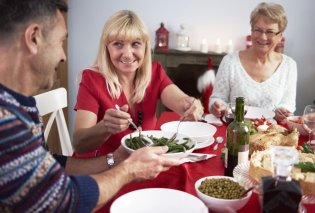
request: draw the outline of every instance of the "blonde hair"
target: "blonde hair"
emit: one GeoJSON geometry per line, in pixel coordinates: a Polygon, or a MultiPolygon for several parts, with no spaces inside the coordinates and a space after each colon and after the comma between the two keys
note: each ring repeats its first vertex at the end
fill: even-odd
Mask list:
{"type": "Polygon", "coordinates": [[[266,18],[270,21],[278,24],[280,32],[284,32],[284,31],[286,28],[288,21],[288,20],[283,7],[281,5],[273,3],[267,3],[263,2],[259,4],[258,4],[256,8],[251,12],[250,19],[250,23],[252,27],[253,27],[256,22],[258,18],[263,17],[261,18],[266,18]]]}
{"type": "Polygon", "coordinates": [[[131,98],[132,103],[138,103],[142,101],[145,95],[146,89],[150,82],[151,78],[151,69],[152,65],[151,52],[151,47],[149,33],[145,25],[138,15],[132,11],[126,10],[122,10],[113,14],[108,20],[105,24],[103,30],[100,40],[98,53],[95,61],[94,66],[97,70],[99,72],[103,75],[106,80],[107,89],[112,98],[117,99],[120,97],[122,91],[122,87],[119,81],[119,79],[114,66],[111,61],[109,53],[107,49],[107,45],[114,40],[128,40],[139,39],[145,43],[145,53],[143,61],[141,65],[136,72],[134,83],[135,88],[131,98]]]}

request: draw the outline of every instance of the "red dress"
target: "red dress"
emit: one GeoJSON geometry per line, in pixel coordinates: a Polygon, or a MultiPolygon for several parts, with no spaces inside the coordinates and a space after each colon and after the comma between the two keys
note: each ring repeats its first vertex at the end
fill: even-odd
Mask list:
{"type": "MultiPolygon", "coordinates": [[[[87,69],[82,72],[82,79],[80,83],[77,98],[77,102],[75,106],[75,110],[85,110],[93,112],[97,115],[97,123],[103,119],[106,110],[110,108],[115,108],[115,104],[122,106],[128,103],[124,93],[120,95],[119,99],[112,99],[109,94],[107,88],[104,77],[100,73],[87,69]]],[[[142,102],[135,105],[135,118],[130,112],[130,107],[128,112],[132,117],[132,119],[136,124],[138,120],[138,112],[142,110],[142,122],[141,126],[143,130],[154,130],[157,121],[156,114],[156,107],[159,99],[164,88],[173,83],[166,74],[162,66],[157,62],[152,62],[152,70],[151,81],[146,90],[145,96],[142,102]]],[[[128,129],[120,133],[113,135],[107,140],[95,151],[83,154],[73,154],[77,157],[93,157],[97,151],[97,155],[104,155],[115,150],[119,147],[121,139],[124,135],[129,134],[135,130],[128,129]]]]}

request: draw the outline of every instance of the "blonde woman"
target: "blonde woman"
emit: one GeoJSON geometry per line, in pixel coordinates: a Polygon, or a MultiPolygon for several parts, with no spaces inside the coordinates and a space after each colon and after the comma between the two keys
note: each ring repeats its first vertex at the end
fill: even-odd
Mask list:
{"type": "Polygon", "coordinates": [[[249,49],[229,54],[223,58],[217,74],[212,96],[210,98],[209,109],[216,116],[220,117],[226,109],[226,104],[231,101],[231,97],[240,96],[246,97],[246,104],[272,110],[276,109],[276,120],[280,121],[293,114],[296,108],[296,97],[297,67],[296,62],[288,56],[274,51],[277,44],[282,38],[288,22],[284,9],[281,5],[272,3],[260,3],[252,12],[250,17],[252,45],[249,49]]]}
{"type": "Polygon", "coordinates": [[[187,95],[172,83],[159,63],[151,61],[151,48],[148,31],[141,19],[133,11],[123,10],[117,12],[109,18],[104,27],[100,42],[99,49],[95,63],[90,69],[83,70],[77,98],[75,118],[74,139],[73,145],[77,156],[84,156],[103,155],[113,151],[119,147],[121,138],[125,135],[134,131],[128,123],[127,119],[132,119],[136,125],[144,130],[150,130],[155,128],[156,122],[156,108],[159,98],[165,106],[190,120],[198,120],[204,112],[200,101],[194,101],[194,98],[187,95]],[[116,104],[120,107],[120,111],[114,108],[116,104]]]}

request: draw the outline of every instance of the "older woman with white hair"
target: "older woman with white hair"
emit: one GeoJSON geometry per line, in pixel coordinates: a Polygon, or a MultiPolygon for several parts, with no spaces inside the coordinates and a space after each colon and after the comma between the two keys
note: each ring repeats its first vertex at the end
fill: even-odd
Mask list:
{"type": "Polygon", "coordinates": [[[212,113],[218,117],[221,117],[227,109],[227,105],[233,97],[242,96],[246,98],[246,104],[250,106],[254,106],[276,111],[275,119],[280,121],[293,114],[296,108],[296,97],[297,67],[296,62],[288,56],[274,51],[277,44],[281,41],[288,22],[284,9],[281,5],[272,3],[260,3],[252,12],[250,16],[252,46],[248,49],[232,53],[224,57],[219,67],[212,95],[210,98],[209,108],[212,113]]]}

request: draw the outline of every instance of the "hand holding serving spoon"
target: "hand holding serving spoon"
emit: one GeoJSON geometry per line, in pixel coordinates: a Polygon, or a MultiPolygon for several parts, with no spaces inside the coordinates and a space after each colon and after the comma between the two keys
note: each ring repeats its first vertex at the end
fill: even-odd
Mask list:
{"type": "MultiPolygon", "coordinates": [[[[127,119],[130,125],[131,124],[139,133],[139,137],[142,137],[146,142],[146,146],[152,145],[153,143],[153,141],[148,137],[144,135],[141,135],[141,131],[135,124],[132,120],[133,119],[128,118],[130,119],[127,119]]],[[[119,106],[116,104],[115,107],[118,111],[121,111],[119,106]]]]}

